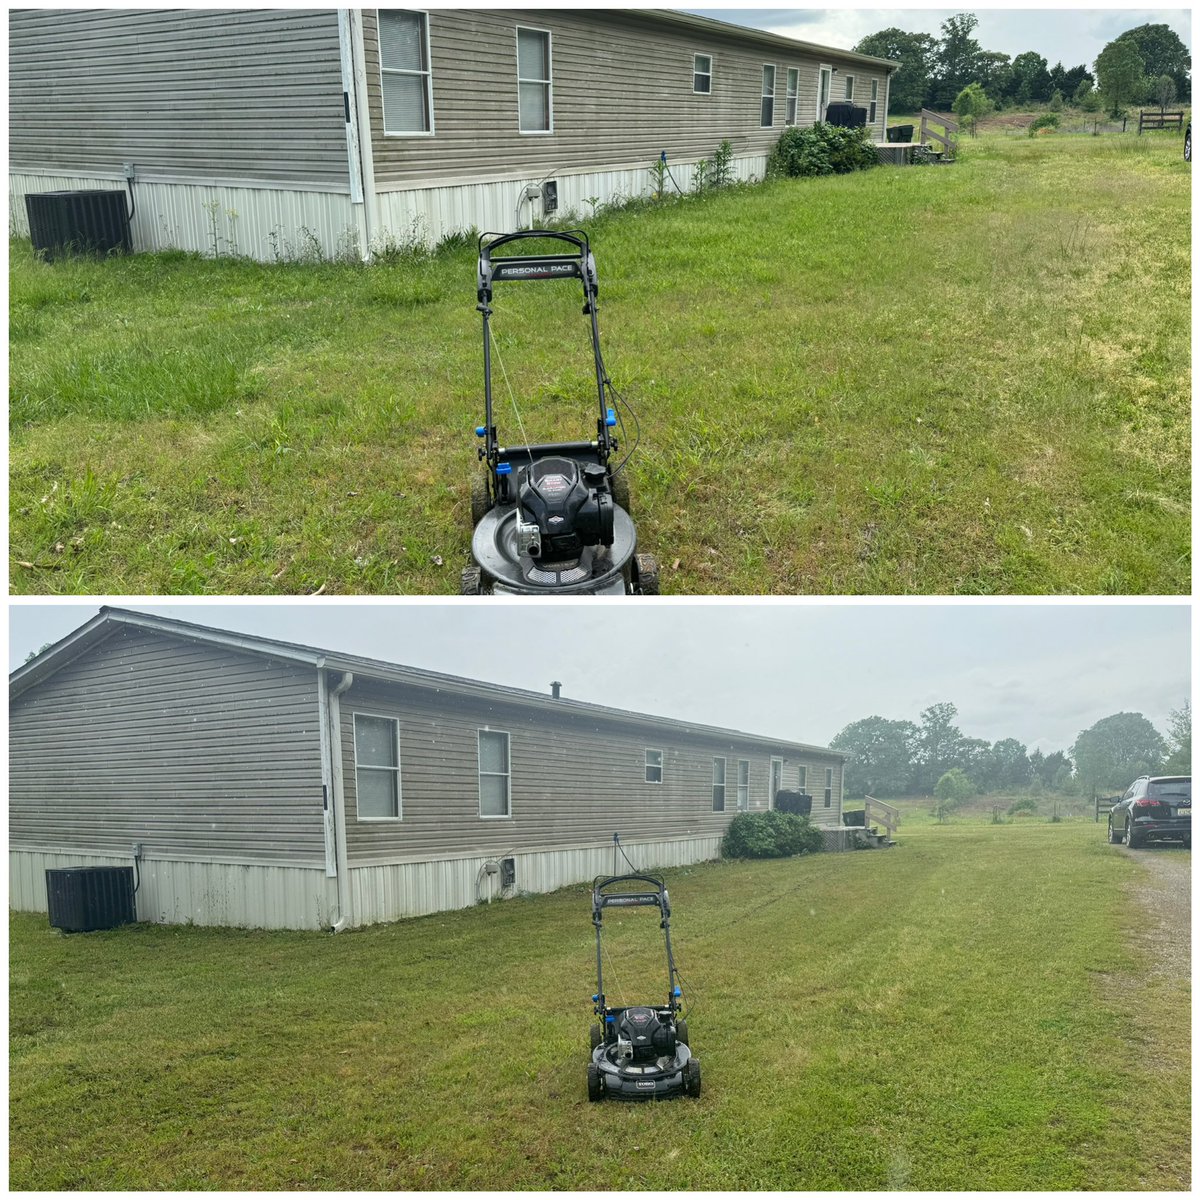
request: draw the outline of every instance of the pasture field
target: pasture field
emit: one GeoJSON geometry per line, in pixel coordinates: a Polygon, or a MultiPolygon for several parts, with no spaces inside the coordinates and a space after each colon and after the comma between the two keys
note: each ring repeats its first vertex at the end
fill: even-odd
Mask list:
{"type": "MultiPolygon", "coordinates": [[[[601,272],[600,318],[609,372],[640,418],[641,442],[629,468],[641,545],[664,562],[664,591],[679,593],[1185,593],[1190,587],[1190,171],[1172,138],[965,138],[957,164],[778,182],[587,219],[601,272]]],[[[461,241],[433,255],[403,254],[373,266],[208,260],[173,253],[46,265],[15,241],[10,254],[11,583],[21,593],[454,593],[469,556],[468,488],[483,397],[474,243],[461,241]]],[[[577,290],[558,282],[496,289],[496,341],[529,439],[589,437],[594,428],[594,388],[577,290]]],[[[497,415],[505,441],[521,440],[504,378],[497,378],[497,415]]]]}
{"type": "MultiPolygon", "coordinates": [[[[143,925],[89,935],[62,936],[37,915],[10,919],[10,1170],[13,1189],[558,1189],[1187,1190],[1190,1177],[1190,1075],[1188,974],[1165,976],[1136,931],[1146,920],[1132,898],[1146,868],[1084,823],[925,827],[892,849],[761,863],[710,864],[670,872],[675,940],[705,1085],[702,1097],[651,1105],[588,1105],[584,1081],[595,965],[586,887],[344,934],[246,932],[143,925]]],[[[607,919],[611,998],[658,1001],[666,986],[657,922],[646,909],[607,919]]]]}

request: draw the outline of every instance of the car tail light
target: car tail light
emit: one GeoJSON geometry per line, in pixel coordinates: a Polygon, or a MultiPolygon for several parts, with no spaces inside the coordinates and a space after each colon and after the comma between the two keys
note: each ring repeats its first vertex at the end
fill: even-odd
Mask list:
{"type": "Polygon", "coordinates": [[[1159,807],[1162,802],[1156,799],[1147,797],[1143,797],[1134,801],[1132,806],[1138,808],[1159,807]]]}

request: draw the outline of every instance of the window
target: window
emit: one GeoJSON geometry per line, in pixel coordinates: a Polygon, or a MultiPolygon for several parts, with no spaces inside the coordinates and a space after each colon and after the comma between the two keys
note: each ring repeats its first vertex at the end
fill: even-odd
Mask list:
{"type": "Polygon", "coordinates": [[[821,122],[825,121],[826,111],[831,97],[832,79],[832,67],[825,65],[820,65],[819,72],[818,107],[817,120],[821,122]]]}
{"type": "Polygon", "coordinates": [[[807,765],[801,765],[798,769],[798,790],[802,793],[807,793],[807,765]]]}
{"type": "Polygon", "coordinates": [[[786,83],[786,104],[785,121],[787,125],[791,126],[796,124],[798,85],[798,69],[791,68],[787,70],[786,83]]]}
{"type": "Polygon", "coordinates": [[[480,729],[478,733],[478,753],[480,816],[485,818],[510,817],[510,761],[508,733],[480,729]]]}
{"type": "Polygon", "coordinates": [[[878,94],[878,79],[872,79],[871,84],[868,123],[872,124],[876,121],[878,94]]]}
{"type": "Polygon", "coordinates": [[[714,757],[713,761],[712,784],[712,807],[714,812],[724,812],[725,805],[726,759],[722,757],[714,757]]]}
{"type": "Polygon", "coordinates": [[[427,17],[424,13],[382,9],[378,11],[379,27],[379,46],[385,134],[390,136],[432,133],[432,109],[427,17]]]}
{"type": "Polygon", "coordinates": [[[852,100],[854,96],[854,88],[855,78],[852,74],[845,77],[845,100],[852,100]]]}
{"type": "Polygon", "coordinates": [[[401,814],[398,720],[355,713],[353,717],[356,777],[357,814],[359,820],[398,819],[401,814]]]}
{"type": "Polygon", "coordinates": [[[825,774],[824,807],[831,808],[833,768],[827,768],[825,774]]]}
{"type": "Polygon", "coordinates": [[[654,749],[645,749],[645,781],[648,783],[661,784],[663,777],[663,751],[654,749]]]}
{"type": "Polygon", "coordinates": [[[762,127],[770,127],[773,123],[773,109],[775,78],[775,66],[767,64],[762,67],[762,92],[760,122],[762,127]]]}
{"type": "Polygon", "coordinates": [[[551,132],[552,127],[551,57],[550,32],[517,27],[519,110],[519,131],[523,133],[551,132]]]}
{"type": "Polygon", "coordinates": [[[768,809],[774,809],[776,797],[783,784],[783,758],[771,757],[769,764],[769,778],[768,809]]]}
{"type": "Polygon", "coordinates": [[[749,810],[749,778],[750,764],[749,760],[738,760],[737,775],[737,808],[741,813],[749,810]]]}
{"type": "Polygon", "coordinates": [[[712,89],[712,57],[707,55],[695,54],[693,68],[693,92],[697,94],[710,94],[712,89]]]}

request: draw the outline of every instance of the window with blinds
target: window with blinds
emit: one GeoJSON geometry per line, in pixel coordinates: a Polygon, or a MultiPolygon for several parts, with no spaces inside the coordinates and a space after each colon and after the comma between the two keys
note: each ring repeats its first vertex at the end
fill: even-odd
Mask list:
{"type": "Polygon", "coordinates": [[[798,77],[799,71],[795,68],[789,68],[786,77],[786,104],[785,123],[790,126],[795,126],[797,117],[798,77]]]}
{"type": "Polygon", "coordinates": [[[500,731],[480,730],[478,734],[478,757],[480,817],[510,817],[510,787],[511,779],[509,733],[500,731]]]}
{"type": "Polygon", "coordinates": [[[775,67],[771,65],[764,65],[762,69],[762,85],[760,123],[762,127],[770,127],[773,123],[773,111],[775,84],[775,67]]]}
{"type": "Polygon", "coordinates": [[[552,132],[552,92],[550,32],[517,27],[517,40],[519,108],[519,131],[523,133],[552,132]]]}
{"type": "Polygon", "coordinates": [[[424,13],[382,9],[378,11],[381,79],[385,135],[405,135],[431,133],[433,129],[427,17],[424,13]]]}

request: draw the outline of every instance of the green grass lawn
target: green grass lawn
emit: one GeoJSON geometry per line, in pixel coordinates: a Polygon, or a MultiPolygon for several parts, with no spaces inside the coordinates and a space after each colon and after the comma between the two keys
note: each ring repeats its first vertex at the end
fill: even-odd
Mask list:
{"type": "MultiPolygon", "coordinates": [[[[1145,993],[1149,965],[1127,939],[1133,916],[1122,907],[1121,890],[1142,869],[1086,825],[926,828],[894,849],[761,864],[709,865],[670,873],[678,957],[692,1006],[690,1035],[704,1066],[704,1096],[654,1105],[588,1105],[584,1082],[594,963],[586,888],[336,936],[137,926],[95,935],[60,936],[39,916],[14,916],[10,931],[10,1181],[15,1189],[341,1188],[346,1189],[1187,1189],[1189,1174],[1189,1000],[1184,983],[1154,991],[1163,1045],[1132,1037],[1129,1016],[1145,993]]],[[[657,1000],[666,987],[654,917],[634,912],[610,920],[614,998],[657,1000]]]]}
{"type": "MultiPolygon", "coordinates": [[[[882,169],[846,177],[778,182],[652,211],[617,212],[590,222],[601,275],[601,321],[610,373],[641,416],[642,440],[630,474],[641,543],[665,563],[664,590],[683,593],[1179,593],[1189,590],[1190,172],[1168,138],[1014,138],[965,139],[954,167],[882,169]]],[[[473,428],[481,418],[481,353],[471,245],[389,265],[263,265],[166,255],[45,265],[15,242],[11,254],[11,544],[16,592],[173,593],[454,592],[469,555],[468,478],[476,467],[473,428]]],[[[594,428],[585,329],[575,289],[558,283],[497,288],[496,334],[530,439],[587,437],[594,428]]],[[[503,379],[496,386],[504,440],[520,440],[503,379]]]]}

